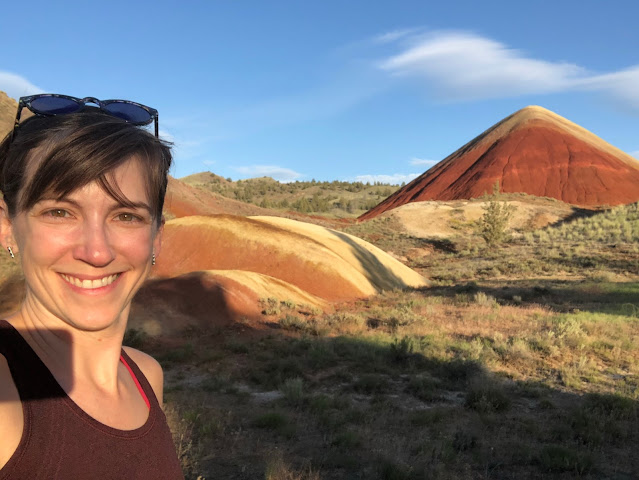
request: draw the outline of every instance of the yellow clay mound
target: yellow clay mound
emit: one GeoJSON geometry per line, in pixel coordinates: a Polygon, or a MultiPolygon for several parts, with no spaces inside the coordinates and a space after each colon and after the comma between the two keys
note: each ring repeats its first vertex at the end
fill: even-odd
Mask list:
{"type": "Polygon", "coordinates": [[[249,218],[227,215],[215,215],[210,217],[192,216],[172,220],[166,223],[162,249],[155,272],[159,276],[171,277],[198,270],[241,270],[260,273],[283,280],[313,295],[329,301],[361,298],[372,295],[384,289],[425,286],[425,279],[374,247],[352,236],[301,222],[265,217],[249,218]]]}
{"type": "MultiPolygon", "coordinates": [[[[440,201],[421,201],[406,204],[384,213],[380,218],[387,216],[395,218],[411,236],[421,238],[448,238],[466,234],[474,228],[474,224],[486,213],[482,207],[487,203],[478,198],[473,200],[458,200],[446,202],[440,201]]],[[[529,230],[543,227],[560,221],[575,213],[575,209],[569,205],[561,202],[550,202],[539,204],[532,203],[525,200],[503,200],[515,208],[508,225],[509,229],[529,230]]]]}
{"type": "Polygon", "coordinates": [[[270,298],[274,298],[281,302],[286,301],[292,302],[298,306],[312,307],[319,308],[323,310],[328,308],[328,303],[324,300],[280,279],[257,273],[248,271],[234,270],[211,270],[207,272],[219,279],[225,278],[236,282],[251,290],[259,300],[264,300],[270,298]]]}
{"type": "Polygon", "coordinates": [[[313,224],[291,220],[286,218],[266,216],[256,216],[250,218],[270,224],[296,234],[302,235],[319,243],[333,252],[366,277],[377,291],[394,289],[402,286],[417,287],[425,286],[427,284],[424,277],[373,245],[357,237],[313,224]]]}

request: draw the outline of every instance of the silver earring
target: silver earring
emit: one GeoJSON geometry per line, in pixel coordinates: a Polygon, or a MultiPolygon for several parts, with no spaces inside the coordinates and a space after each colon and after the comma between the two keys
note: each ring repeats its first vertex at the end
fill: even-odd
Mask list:
{"type": "Polygon", "coordinates": [[[12,250],[11,246],[8,246],[7,248],[11,258],[15,258],[15,256],[12,250]]]}
{"type": "Polygon", "coordinates": [[[152,260],[151,262],[153,266],[156,264],[156,257],[154,253],[152,255],[152,260]]]}

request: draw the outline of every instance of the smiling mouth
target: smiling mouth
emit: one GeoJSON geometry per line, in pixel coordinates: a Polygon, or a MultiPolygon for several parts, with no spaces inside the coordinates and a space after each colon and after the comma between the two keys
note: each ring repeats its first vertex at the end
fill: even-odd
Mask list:
{"type": "Polygon", "coordinates": [[[110,285],[118,278],[119,274],[115,274],[108,276],[106,276],[100,279],[90,280],[88,279],[82,280],[78,278],[63,274],[60,274],[63,279],[72,285],[80,288],[87,289],[95,289],[110,285]]]}

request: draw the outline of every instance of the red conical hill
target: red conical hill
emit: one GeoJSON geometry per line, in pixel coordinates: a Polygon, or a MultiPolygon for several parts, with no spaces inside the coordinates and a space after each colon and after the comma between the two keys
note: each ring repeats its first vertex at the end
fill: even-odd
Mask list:
{"type": "Polygon", "coordinates": [[[587,130],[548,110],[537,106],[529,106],[504,119],[471,141],[360,217],[360,219],[370,219],[386,211],[411,202],[434,200],[443,201],[476,198],[493,191],[494,183],[499,182],[501,192],[511,193],[520,192],[542,197],[552,197],[567,203],[582,206],[616,205],[639,201],[639,161],[601,139],[587,130]]]}

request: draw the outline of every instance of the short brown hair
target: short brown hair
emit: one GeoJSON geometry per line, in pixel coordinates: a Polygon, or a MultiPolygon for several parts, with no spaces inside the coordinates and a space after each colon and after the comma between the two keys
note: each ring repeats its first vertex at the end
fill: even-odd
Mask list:
{"type": "Polygon", "coordinates": [[[113,170],[133,157],[140,161],[146,176],[147,193],[155,221],[160,224],[172,157],[169,143],[158,139],[146,130],[128,123],[121,119],[101,112],[97,109],[89,107],[78,113],[48,117],[33,116],[22,122],[0,145],[0,186],[10,217],[29,209],[45,196],[51,194],[60,198],[96,180],[108,194],[124,205],[130,205],[130,201],[124,197],[111,177],[113,170]]]}

